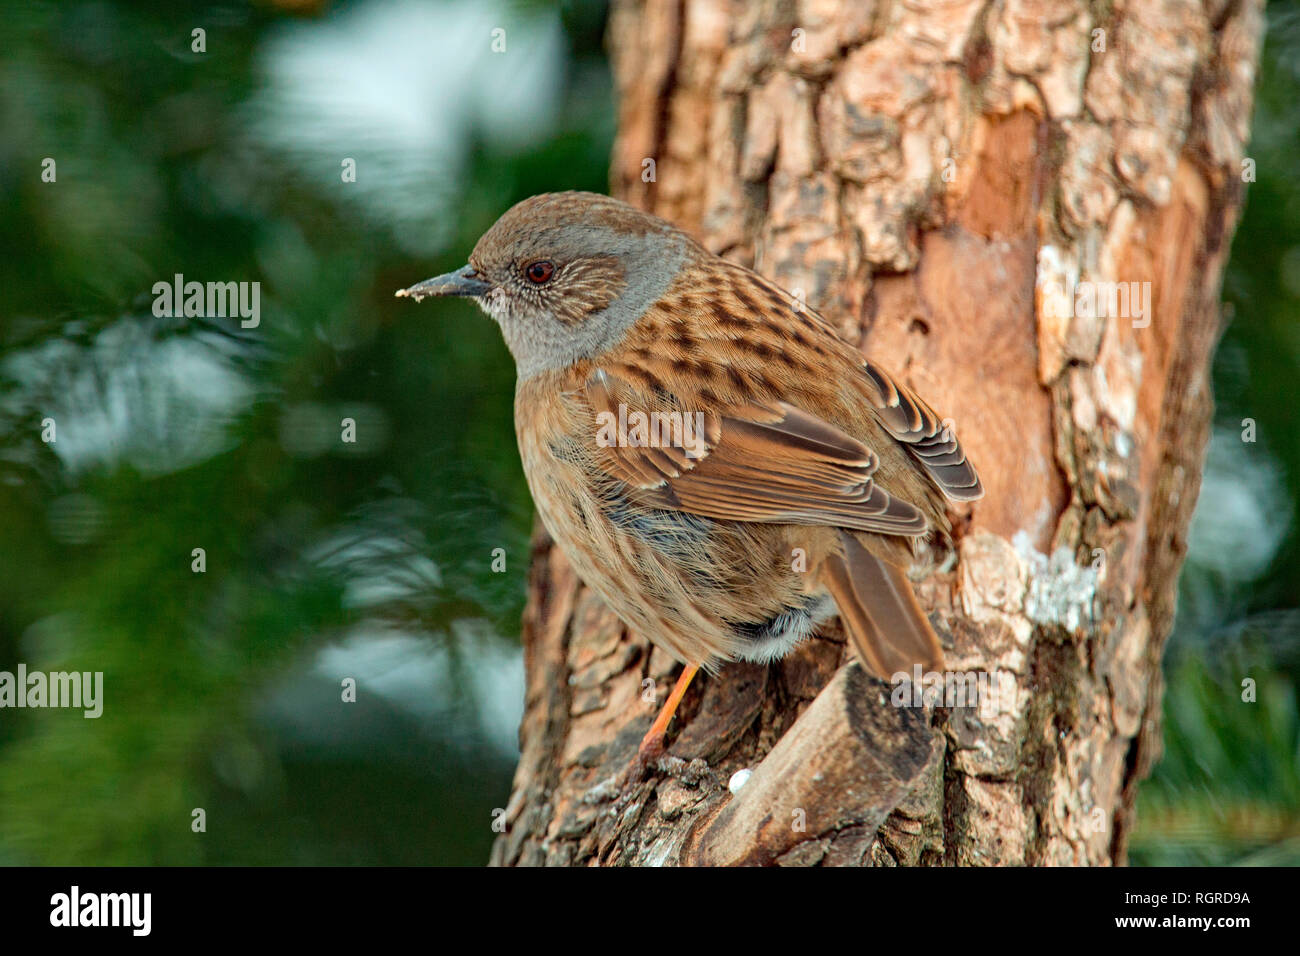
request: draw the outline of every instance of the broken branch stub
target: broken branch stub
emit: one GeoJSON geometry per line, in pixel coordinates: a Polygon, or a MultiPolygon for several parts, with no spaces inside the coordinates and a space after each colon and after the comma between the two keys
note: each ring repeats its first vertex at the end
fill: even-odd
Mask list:
{"type": "Polygon", "coordinates": [[[697,826],[682,851],[682,861],[691,865],[767,865],[802,842],[828,836],[849,827],[865,826],[874,831],[921,780],[939,750],[926,713],[920,708],[892,706],[888,686],[871,679],[856,662],[842,668],[759,765],[737,795],[714,815],[697,826]]]}

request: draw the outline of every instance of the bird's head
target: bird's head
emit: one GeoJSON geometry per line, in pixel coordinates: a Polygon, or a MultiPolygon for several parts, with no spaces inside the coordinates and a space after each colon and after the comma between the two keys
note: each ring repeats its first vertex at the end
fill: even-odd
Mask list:
{"type": "Polygon", "coordinates": [[[670,286],[688,260],[702,251],[693,240],[666,222],[609,197],[582,191],[536,195],[513,206],[479,239],[466,266],[399,291],[397,295],[420,299],[426,296],[457,296],[473,298],[500,326],[522,379],[545,370],[566,367],[579,359],[594,357],[617,343],[622,336],[670,286]]]}

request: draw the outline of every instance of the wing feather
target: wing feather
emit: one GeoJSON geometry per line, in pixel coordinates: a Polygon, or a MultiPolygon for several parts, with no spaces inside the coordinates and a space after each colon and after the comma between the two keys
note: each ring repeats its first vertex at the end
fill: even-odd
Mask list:
{"type": "Polygon", "coordinates": [[[864,361],[863,370],[874,391],[872,397],[882,422],[893,437],[903,444],[949,499],[960,501],[974,500],[983,496],[983,489],[977,474],[965,455],[951,427],[940,419],[933,409],[911,390],[870,361],[864,361]]]}
{"type": "MultiPolygon", "coordinates": [[[[637,489],[646,505],[681,510],[716,519],[770,523],[824,525],[895,535],[920,535],[929,527],[924,514],[914,505],[892,496],[872,480],[879,460],[869,448],[836,427],[785,402],[768,405],[749,404],[728,409],[724,414],[705,415],[699,446],[692,448],[634,445],[624,436],[604,448],[604,463],[612,475],[637,489]]],[[[584,393],[593,412],[618,417],[622,405],[625,420],[634,411],[652,414],[653,404],[604,371],[596,371],[587,382],[584,393]]]]}

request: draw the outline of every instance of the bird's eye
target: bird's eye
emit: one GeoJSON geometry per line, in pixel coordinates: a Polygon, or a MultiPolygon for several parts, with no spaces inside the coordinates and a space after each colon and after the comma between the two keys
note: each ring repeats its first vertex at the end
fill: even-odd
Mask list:
{"type": "Polygon", "coordinates": [[[540,285],[546,283],[552,276],[554,272],[554,266],[552,262],[545,260],[541,260],[532,263],[526,266],[524,271],[526,276],[532,283],[540,285]]]}

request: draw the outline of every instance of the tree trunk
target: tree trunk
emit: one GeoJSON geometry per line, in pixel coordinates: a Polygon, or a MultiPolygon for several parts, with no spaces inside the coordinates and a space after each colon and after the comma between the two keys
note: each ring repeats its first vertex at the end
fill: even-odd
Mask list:
{"type": "Polygon", "coordinates": [[[697,678],[679,712],[662,771],[628,791],[613,786],[677,671],[672,659],[620,625],[540,531],[535,541],[524,625],[527,689],[519,765],[494,864],[1122,864],[1138,785],[1161,751],[1161,661],[1210,424],[1209,362],[1219,329],[1219,280],[1243,194],[1243,164],[1263,16],[1258,0],[928,2],[623,0],[611,16],[610,43],[621,101],[613,192],[680,225],[714,251],[749,265],[804,298],[955,423],[987,489],[985,499],[956,511],[956,562],[917,585],[953,671],[991,674],[994,690],[975,707],[890,707],[891,687],[854,668],[837,624],[774,666],[728,664],[719,678],[697,678]],[[727,782],[742,767],[755,772],[733,796],[727,782]]]}

